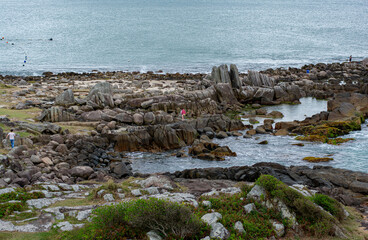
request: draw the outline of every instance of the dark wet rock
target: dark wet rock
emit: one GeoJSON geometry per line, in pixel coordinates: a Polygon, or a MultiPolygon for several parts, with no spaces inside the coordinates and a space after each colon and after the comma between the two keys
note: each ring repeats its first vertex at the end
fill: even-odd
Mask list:
{"type": "Polygon", "coordinates": [[[195,144],[188,150],[189,155],[190,155],[197,158],[205,160],[215,160],[220,161],[224,160],[225,155],[226,156],[236,156],[236,153],[231,151],[229,147],[225,146],[220,146],[217,144],[210,142],[199,142],[195,144]]]}
{"type": "Polygon", "coordinates": [[[230,79],[232,88],[239,89],[241,89],[242,85],[242,83],[239,77],[239,74],[237,66],[235,64],[231,64],[230,67],[230,79]]]}
{"type": "Polygon", "coordinates": [[[249,166],[222,168],[189,169],[171,174],[175,177],[193,179],[197,178],[216,179],[224,179],[238,181],[247,181],[254,182],[262,174],[268,174],[274,176],[283,182],[289,185],[300,184],[316,189],[324,193],[329,193],[329,195],[337,196],[339,200],[344,198],[346,194],[345,204],[351,205],[359,204],[368,200],[365,196],[368,192],[368,173],[356,172],[348,170],[329,167],[317,166],[313,168],[310,168],[306,166],[290,167],[286,167],[276,163],[267,163],[264,162],[249,166]]]}
{"type": "Polygon", "coordinates": [[[133,175],[131,171],[129,170],[124,162],[114,162],[110,164],[110,171],[114,174],[115,174],[117,178],[121,178],[133,175]]]}
{"type": "Polygon", "coordinates": [[[29,180],[26,178],[17,178],[13,180],[12,183],[14,184],[18,184],[19,186],[24,187],[24,186],[29,184],[29,180]]]}

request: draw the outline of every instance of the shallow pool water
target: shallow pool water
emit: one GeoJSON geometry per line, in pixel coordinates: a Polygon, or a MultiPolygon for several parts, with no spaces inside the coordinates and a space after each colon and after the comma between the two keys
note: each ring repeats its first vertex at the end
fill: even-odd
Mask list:
{"type": "MultiPolygon", "coordinates": [[[[248,165],[252,165],[258,162],[273,162],[288,166],[293,165],[303,165],[312,166],[316,164],[307,162],[301,159],[308,156],[319,157],[333,157],[333,161],[317,164],[359,171],[368,172],[368,128],[365,122],[362,126],[362,131],[354,131],[343,137],[352,138],[356,140],[339,145],[333,145],[305,142],[303,147],[292,145],[294,143],[301,143],[290,136],[257,135],[251,139],[240,137],[230,137],[223,139],[214,139],[213,141],[221,145],[229,146],[231,150],[237,153],[237,157],[227,157],[225,161],[218,162],[195,159],[190,157],[178,158],[172,155],[177,151],[170,151],[156,154],[148,153],[128,153],[129,157],[132,161],[133,170],[136,172],[146,173],[163,172],[172,172],[180,170],[195,168],[224,167],[248,165]],[[263,140],[267,140],[269,144],[265,145],[257,144],[263,140]]],[[[302,120],[306,117],[326,110],[327,106],[327,101],[321,101],[310,98],[303,98],[300,105],[283,105],[267,107],[269,112],[275,110],[280,111],[284,114],[284,118],[277,121],[283,121],[302,120]]]]}

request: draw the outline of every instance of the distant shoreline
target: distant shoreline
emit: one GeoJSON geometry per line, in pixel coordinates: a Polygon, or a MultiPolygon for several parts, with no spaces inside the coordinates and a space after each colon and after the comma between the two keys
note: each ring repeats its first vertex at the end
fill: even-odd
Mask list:
{"type": "MultiPolygon", "coordinates": [[[[212,67],[208,67],[208,71],[196,72],[185,72],[171,71],[167,72],[162,70],[132,71],[126,70],[109,70],[105,71],[103,70],[93,69],[89,71],[66,71],[58,72],[46,71],[41,74],[26,75],[6,74],[0,71],[0,79],[17,77],[18,78],[31,78],[35,77],[36,78],[46,76],[84,76],[105,75],[109,75],[118,73],[127,74],[139,75],[140,74],[163,75],[169,75],[171,76],[180,74],[181,75],[206,75],[211,73],[212,67]]],[[[273,68],[255,69],[249,69],[245,71],[239,71],[240,74],[246,75],[249,70],[255,70],[261,72],[266,71],[270,69],[276,70],[277,69],[290,69],[288,68],[297,69],[301,69],[319,64],[332,64],[336,63],[340,64],[349,63],[348,61],[343,61],[341,62],[332,62],[324,63],[324,62],[305,64],[298,67],[293,66],[283,67],[282,66],[273,68]]],[[[354,63],[360,64],[365,58],[361,58],[361,61],[351,61],[354,63]]]]}

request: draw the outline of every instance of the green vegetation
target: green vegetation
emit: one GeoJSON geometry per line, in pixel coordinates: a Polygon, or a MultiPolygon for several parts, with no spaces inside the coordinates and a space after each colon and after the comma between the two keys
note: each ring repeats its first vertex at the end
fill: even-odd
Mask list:
{"type": "Polygon", "coordinates": [[[51,232],[31,233],[11,232],[1,232],[0,235],[0,240],[26,240],[24,239],[31,240],[54,240],[59,233],[58,233],[55,231],[51,231],[51,232]]]}
{"type": "Polygon", "coordinates": [[[13,200],[18,200],[24,202],[27,200],[34,199],[44,198],[46,196],[41,192],[37,192],[29,193],[24,191],[24,190],[20,188],[13,192],[5,193],[0,195],[0,203],[7,202],[13,200]]]}
{"type": "Polygon", "coordinates": [[[105,183],[101,186],[97,188],[92,190],[89,195],[90,200],[95,200],[100,199],[104,196],[103,195],[99,196],[98,192],[102,190],[106,191],[104,193],[104,194],[108,194],[109,193],[113,194],[116,199],[117,193],[117,191],[119,187],[119,185],[115,183],[114,182],[113,180],[109,180],[109,181],[105,183]]]}
{"type": "Polygon", "coordinates": [[[312,197],[312,201],[323,208],[325,210],[331,214],[339,220],[343,220],[344,216],[344,210],[339,202],[332,198],[328,196],[321,194],[314,194],[316,195],[312,197]]]}
{"type": "Polygon", "coordinates": [[[15,211],[24,211],[26,208],[24,204],[25,203],[19,202],[16,202],[12,203],[4,203],[0,204],[0,218],[7,216],[11,214],[15,211]]]}
{"type": "Polygon", "coordinates": [[[241,112],[232,110],[225,112],[224,115],[233,120],[239,120],[242,118],[238,115],[241,114],[241,112]]]}
{"type": "MultiPolygon", "coordinates": [[[[200,197],[199,202],[206,200],[211,202],[211,207],[201,204],[197,207],[183,205],[153,198],[146,200],[134,200],[113,205],[104,206],[94,210],[92,222],[84,221],[85,227],[68,232],[59,232],[56,228],[46,233],[0,233],[0,239],[42,239],[46,240],[63,239],[104,239],[108,240],[147,239],[146,232],[154,230],[166,240],[178,239],[183,240],[200,239],[210,234],[210,227],[199,220],[206,213],[219,212],[223,218],[218,220],[230,233],[229,240],[242,239],[264,239],[276,236],[272,224],[272,220],[281,223],[285,226],[286,237],[295,235],[295,239],[307,239],[311,240],[322,239],[336,239],[328,235],[332,233],[334,225],[338,224],[346,229],[349,239],[364,240],[367,234],[359,228],[359,220],[361,216],[353,209],[348,209],[351,216],[345,220],[343,207],[335,200],[327,196],[319,194],[309,198],[290,188],[280,181],[270,175],[263,175],[255,183],[265,188],[267,194],[262,194],[260,202],[245,197],[251,191],[252,185],[240,183],[236,185],[241,189],[240,193],[231,195],[227,194],[200,197]],[[304,234],[300,237],[293,227],[293,222],[289,219],[283,217],[278,208],[266,207],[264,201],[274,202],[280,199],[291,211],[296,213],[296,219],[304,234]],[[238,220],[243,224],[245,233],[239,233],[233,227],[238,220]],[[250,203],[254,203],[256,210],[249,213],[245,211],[244,206],[250,203]]],[[[103,185],[98,189],[114,192],[121,188],[138,187],[134,182],[135,178],[131,178],[119,185],[111,181],[103,185]]],[[[87,199],[74,200],[70,199],[58,203],[58,206],[73,206],[92,201],[87,199]]],[[[15,220],[32,217],[39,213],[34,212],[24,212],[18,216],[5,217],[9,220],[15,220]]],[[[73,217],[66,215],[64,220],[73,223],[81,223],[73,217]]],[[[12,194],[1,195],[1,199],[8,200],[17,198],[12,194]]],[[[8,208],[13,210],[22,211],[20,202],[16,205],[8,208]]]]}
{"type": "Polygon", "coordinates": [[[12,221],[18,221],[27,219],[35,217],[39,215],[36,211],[25,211],[23,212],[3,217],[3,220],[12,221]]]}
{"type": "Polygon", "coordinates": [[[295,138],[296,140],[316,142],[320,142],[334,145],[338,145],[345,142],[350,141],[355,139],[351,138],[337,138],[340,136],[347,134],[351,131],[359,130],[361,129],[362,117],[354,117],[353,119],[346,121],[325,121],[318,125],[311,125],[302,127],[298,129],[298,133],[302,134],[304,136],[298,136],[295,138]]]}
{"type": "Polygon", "coordinates": [[[27,205],[24,202],[30,199],[36,199],[45,197],[43,193],[38,192],[30,193],[26,192],[23,188],[19,188],[14,192],[4,193],[0,195],[0,218],[2,218],[9,215],[15,211],[23,211],[27,209],[27,205]],[[9,203],[9,201],[21,201],[19,202],[15,202],[9,203]]]}
{"type": "Polygon", "coordinates": [[[206,226],[192,213],[190,208],[179,204],[153,198],[146,200],[140,200],[122,203],[117,205],[100,207],[94,211],[95,217],[91,223],[87,224],[84,228],[61,234],[59,239],[125,239],[129,236],[129,239],[144,239],[147,231],[155,230],[168,239],[195,239],[194,236],[200,232],[206,226]]]}
{"type": "Polygon", "coordinates": [[[289,209],[296,213],[297,220],[303,228],[314,235],[319,236],[323,236],[327,235],[332,232],[334,224],[336,224],[336,220],[325,212],[319,208],[309,199],[305,197],[300,193],[295,190],[290,188],[286,185],[272,176],[268,175],[263,175],[257,180],[257,184],[264,187],[269,194],[273,198],[277,198],[284,202],[289,209]]]}
{"type": "Polygon", "coordinates": [[[323,157],[322,158],[318,157],[306,157],[302,159],[309,162],[325,162],[333,160],[333,158],[323,157]]]}
{"type": "MultiPolygon", "coordinates": [[[[246,197],[247,193],[251,190],[251,187],[244,185],[241,187],[242,191],[240,194],[229,195],[225,194],[219,196],[203,197],[199,198],[202,200],[210,200],[212,207],[210,208],[223,215],[219,222],[224,225],[224,227],[230,231],[230,239],[260,239],[267,238],[275,234],[274,233],[270,220],[275,219],[282,222],[281,215],[273,209],[268,209],[257,202],[251,200],[247,200],[246,197]],[[256,206],[258,211],[253,211],[247,215],[243,206],[253,202],[256,206]],[[245,233],[240,233],[234,229],[234,225],[239,220],[243,225],[245,233]]],[[[213,212],[206,207],[201,205],[199,208],[194,210],[198,216],[202,216],[207,213],[213,212]]],[[[203,235],[198,237],[204,237],[203,235]]]]}
{"type": "Polygon", "coordinates": [[[26,119],[33,119],[38,116],[41,112],[41,109],[35,108],[33,108],[21,110],[8,109],[0,108],[0,115],[5,115],[12,119],[19,121],[30,121],[26,119]]]}
{"type": "Polygon", "coordinates": [[[0,89],[5,89],[16,88],[13,86],[1,83],[0,84],[0,89]]]}
{"type": "Polygon", "coordinates": [[[81,206],[88,205],[92,205],[95,203],[87,198],[82,198],[84,199],[77,198],[79,199],[68,199],[56,202],[49,207],[59,207],[63,206],[68,207],[81,206]]]}

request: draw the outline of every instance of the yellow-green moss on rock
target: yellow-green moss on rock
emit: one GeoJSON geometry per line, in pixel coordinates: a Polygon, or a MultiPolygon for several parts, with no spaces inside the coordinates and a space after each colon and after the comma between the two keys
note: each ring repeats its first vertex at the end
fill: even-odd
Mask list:
{"type": "Polygon", "coordinates": [[[306,157],[302,159],[309,162],[325,162],[333,160],[333,158],[323,157],[322,158],[318,157],[306,157]]]}

